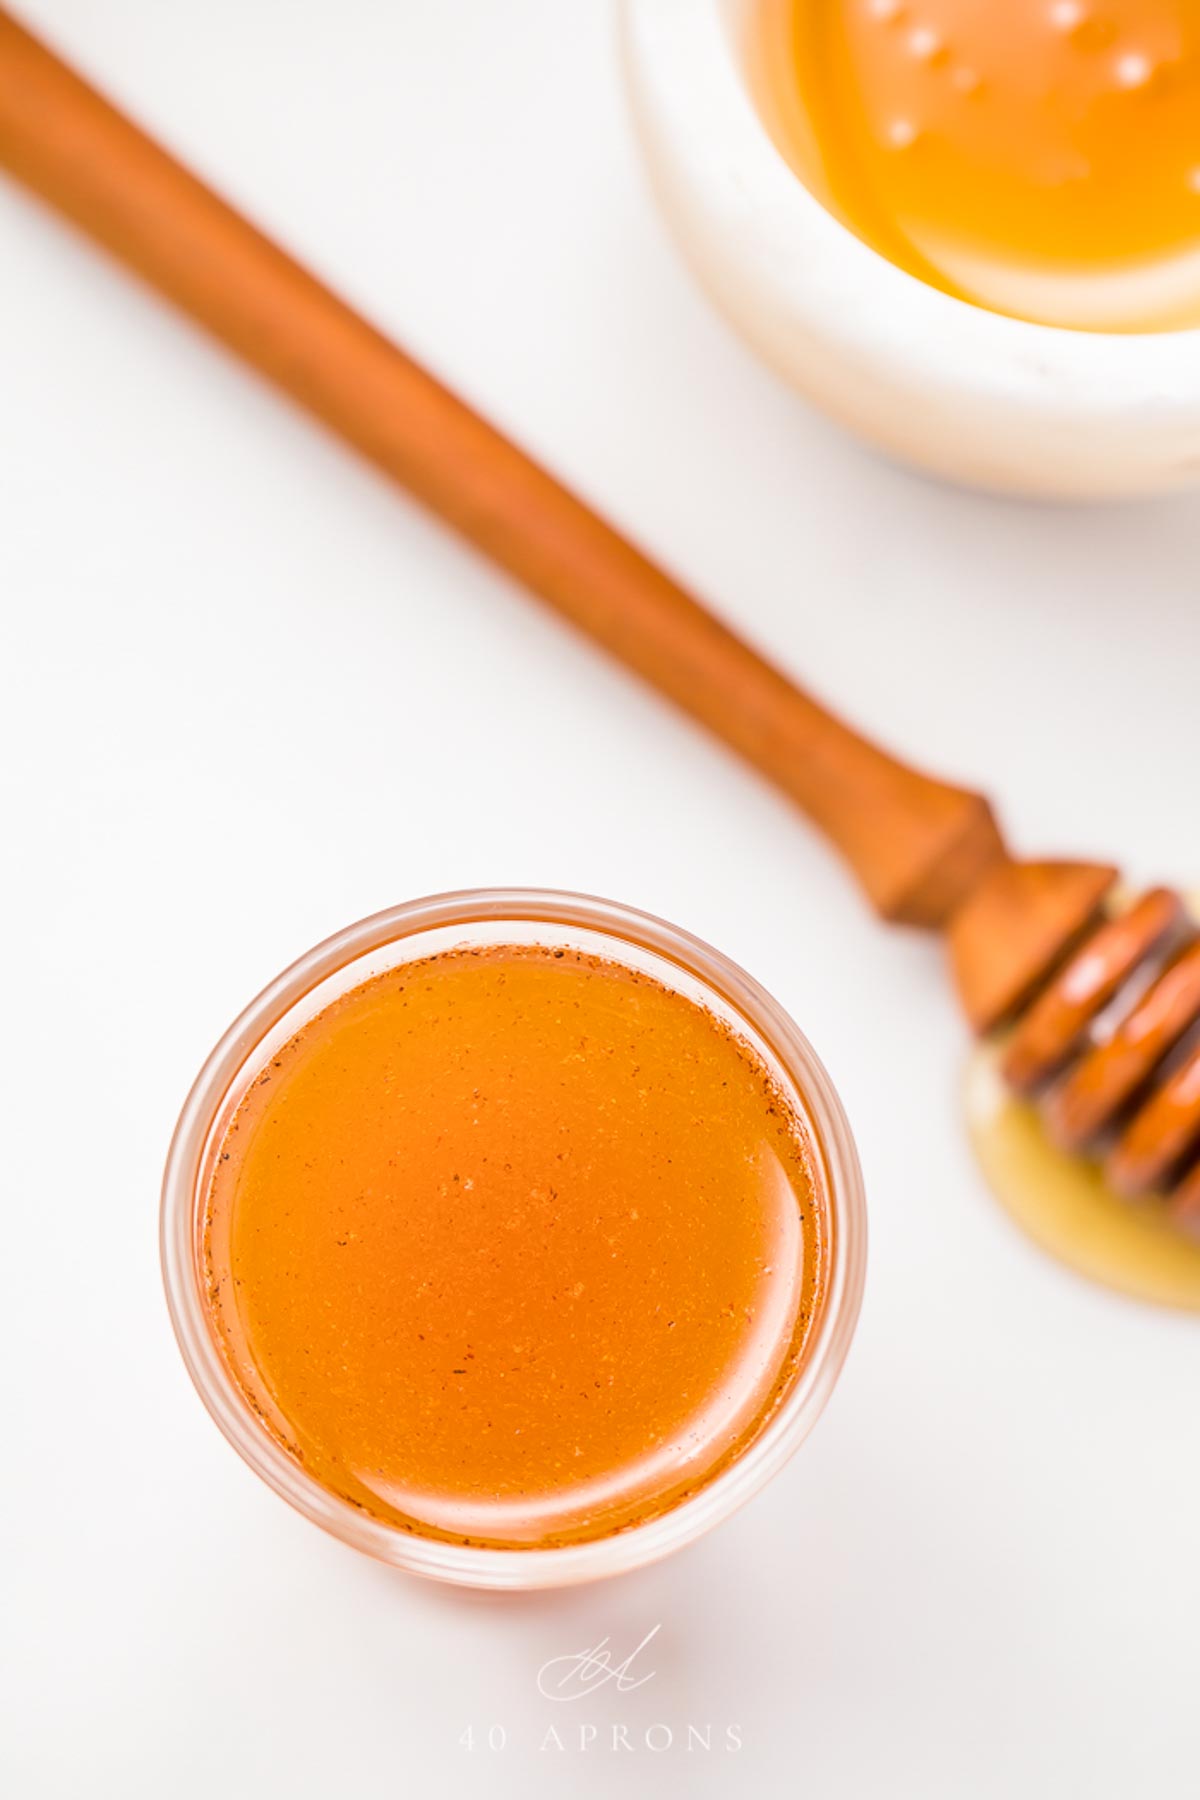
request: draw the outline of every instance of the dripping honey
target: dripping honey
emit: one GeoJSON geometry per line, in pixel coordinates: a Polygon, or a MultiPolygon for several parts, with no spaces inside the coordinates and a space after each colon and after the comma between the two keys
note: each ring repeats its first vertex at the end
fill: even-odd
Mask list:
{"type": "Polygon", "coordinates": [[[1113,1192],[1097,1162],[1055,1147],[1035,1106],[1011,1093],[1001,1079],[997,1047],[988,1045],[974,1051],[967,1086],[968,1126],[975,1151],[991,1190],[1020,1228],[1052,1257],[1089,1280],[1138,1300],[1188,1311],[1200,1311],[1200,1242],[1180,1230],[1156,1195],[1134,1201],[1113,1192]]]}
{"type": "MultiPolygon", "coordinates": [[[[1161,1196],[1133,1200],[1117,1194],[1108,1184],[1098,1161],[1062,1150],[1053,1143],[1035,1104],[1012,1093],[1001,1076],[1002,1040],[979,1045],[971,1056],[966,1087],[967,1124],[973,1146],[991,1190],[1020,1228],[1052,1257],[1090,1280],[1135,1299],[1181,1310],[1200,1311],[1200,1241],[1174,1223],[1161,1196]]],[[[1187,896],[1192,921],[1200,924],[1200,890],[1187,896]]],[[[1113,904],[1128,904],[1122,895],[1113,904]]]]}
{"type": "Polygon", "coordinates": [[[1131,331],[1178,328],[1200,324],[1200,0],[757,0],[751,8],[753,75],[767,121],[782,151],[819,198],[875,250],[922,280],[992,310],[1068,327],[1131,331]]]}
{"type": "Polygon", "coordinates": [[[828,1235],[807,1132],[756,1051],[700,1005],[641,972],[576,950],[504,945],[452,951],[391,970],[349,991],[316,1015],[251,1078],[214,1151],[204,1239],[210,1318],[247,1401],[318,1482],[371,1514],[408,1530],[484,1544],[529,1546],[604,1536],[664,1510],[708,1481],[752,1440],[794,1380],[821,1305],[828,1235]]]}

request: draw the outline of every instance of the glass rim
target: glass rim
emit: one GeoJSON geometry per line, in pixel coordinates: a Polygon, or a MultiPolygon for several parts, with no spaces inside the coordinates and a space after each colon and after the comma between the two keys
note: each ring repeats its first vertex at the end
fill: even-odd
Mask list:
{"type": "Polygon", "coordinates": [[[699,1538],[755,1494],[790,1458],[820,1415],[841,1371],[858,1317],[865,1276],[866,1212],[860,1165],[846,1114],[831,1080],[809,1042],[781,1006],[739,965],[698,938],[655,915],[605,899],[555,889],[457,890],[401,903],[346,926],[302,955],[263,989],[232,1024],[209,1055],[188,1094],[172,1138],[163,1179],[160,1226],[162,1272],[171,1323],[188,1373],[211,1417],[248,1466],[299,1512],[337,1537],[392,1566],[454,1584],[505,1591],[565,1586],[643,1567],[699,1538]],[[315,1480],[256,1419],[211,1330],[196,1251],[204,1206],[203,1163],[210,1132],[246,1060],[285,1016],[325,980],[372,952],[438,928],[506,922],[593,930],[671,963],[737,1013],[767,1045],[794,1091],[820,1163],[830,1220],[824,1301],[798,1373],[758,1435],[700,1489],[663,1513],[601,1538],[548,1547],[494,1548],[456,1543],[403,1530],[356,1508],[315,1480]]]}

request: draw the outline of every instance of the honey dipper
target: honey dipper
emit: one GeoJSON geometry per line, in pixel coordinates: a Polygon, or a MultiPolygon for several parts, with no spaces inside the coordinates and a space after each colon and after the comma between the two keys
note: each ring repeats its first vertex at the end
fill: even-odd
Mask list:
{"type": "Polygon", "coordinates": [[[1015,861],[985,798],[906,767],[832,715],[732,633],[602,520],[217,197],[0,10],[0,164],[561,613],[719,736],[792,797],[845,858],[882,918],[943,933],[960,1002],[977,1033],[1013,1023],[1003,1071],[1015,1090],[1038,1094],[1051,1132],[1066,1146],[1102,1153],[1112,1183],[1123,1193],[1163,1192],[1178,1223],[1200,1230],[1200,937],[1188,927],[1180,897],[1158,888],[1118,913],[1107,910],[1117,872],[1107,864],[1015,861]]]}

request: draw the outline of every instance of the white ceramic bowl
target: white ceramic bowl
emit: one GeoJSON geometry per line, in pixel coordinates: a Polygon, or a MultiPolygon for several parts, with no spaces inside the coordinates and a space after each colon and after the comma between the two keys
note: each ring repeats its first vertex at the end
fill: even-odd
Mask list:
{"type": "Polygon", "coordinates": [[[659,200],[691,264],[711,294],[754,346],[813,402],[885,451],[954,480],[988,488],[1058,497],[1106,497],[1160,492],[1200,483],[1200,330],[1137,334],[1072,331],[1003,317],[933,289],[885,260],[834,218],[804,186],[777,150],[750,95],[741,42],[746,0],[623,0],[624,60],[638,128],[659,200]]]}

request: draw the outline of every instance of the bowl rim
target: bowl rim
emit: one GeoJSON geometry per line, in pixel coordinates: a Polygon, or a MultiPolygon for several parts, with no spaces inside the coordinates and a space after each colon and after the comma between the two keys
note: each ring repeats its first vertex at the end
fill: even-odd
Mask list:
{"type": "Polygon", "coordinates": [[[232,1024],[206,1060],[184,1103],[170,1146],[163,1180],[160,1227],[162,1273],[172,1327],[190,1377],[211,1416],[233,1447],[262,1479],[301,1513],[344,1541],[395,1567],[460,1585],[513,1590],[569,1585],[639,1568],[693,1541],[735,1510],[781,1468],[815,1423],[841,1371],[857,1321],[865,1278],[866,1218],[861,1172],[849,1124],[832,1082],[807,1041],[784,1010],[742,968],[701,940],[650,913],[587,895],[544,889],[480,889],[438,894],[391,907],[347,926],[304,954],[264,988],[232,1024]],[[315,1481],[254,1415],[215,1340],[204,1295],[201,1244],[205,1198],[206,1148],[231,1095],[243,1089],[247,1065],[269,1034],[323,982],[385,948],[441,928],[531,923],[595,933],[664,959],[743,1018],[768,1048],[796,1095],[821,1161],[831,1219],[827,1288],[806,1358],[792,1386],[756,1439],[698,1492],[657,1517],[604,1538],[543,1549],[493,1549],[412,1534],[362,1512],[315,1481]]]}
{"type": "Polygon", "coordinates": [[[1200,411],[1200,326],[1149,332],[1087,330],[1046,324],[994,312],[929,285],[886,259],[826,209],[785,161],[752,97],[740,39],[751,0],[621,0],[622,53],[640,127],[668,150],[674,172],[693,206],[698,196],[734,239],[743,270],[781,320],[840,346],[844,355],[871,369],[902,370],[923,393],[984,400],[1061,419],[1065,410],[1086,422],[1116,421],[1150,405],[1171,416],[1200,411]]]}

